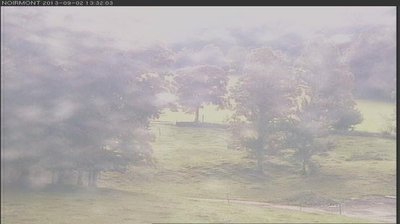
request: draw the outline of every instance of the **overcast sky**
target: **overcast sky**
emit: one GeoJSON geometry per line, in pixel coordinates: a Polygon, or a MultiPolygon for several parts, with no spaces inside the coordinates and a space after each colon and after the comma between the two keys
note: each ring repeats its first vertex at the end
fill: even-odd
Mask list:
{"type": "MultiPolygon", "coordinates": [[[[248,30],[264,27],[274,31],[263,37],[267,39],[282,33],[294,33],[307,37],[328,29],[343,28],[358,25],[387,25],[395,27],[396,19],[396,7],[60,7],[46,8],[40,7],[22,8],[2,7],[2,20],[17,19],[14,12],[19,11],[35,12],[43,16],[45,23],[35,24],[42,26],[64,27],[69,29],[92,32],[102,36],[109,37],[115,40],[115,45],[124,48],[149,44],[156,42],[165,43],[178,42],[189,38],[206,39],[217,37],[231,42],[228,30],[233,28],[248,30]]],[[[338,42],[347,37],[337,36],[338,42]]]]}

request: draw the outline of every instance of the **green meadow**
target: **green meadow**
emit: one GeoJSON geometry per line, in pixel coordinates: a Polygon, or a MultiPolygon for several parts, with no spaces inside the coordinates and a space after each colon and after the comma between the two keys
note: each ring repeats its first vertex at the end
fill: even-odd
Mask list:
{"type": "MultiPolygon", "coordinates": [[[[26,193],[15,192],[11,189],[3,188],[2,207],[2,223],[24,223],[28,224],[45,223],[143,223],[166,222],[172,223],[197,222],[259,222],[263,223],[274,222],[329,222],[338,223],[361,222],[376,222],[376,220],[359,217],[349,217],[337,214],[313,213],[300,211],[300,206],[317,206],[328,203],[335,204],[346,200],[376,196],[396,195],[396,161],[395,140],[374,137],[342,136],[333,136],[338,145],[336,149],[324,155],[312,157],[319,165],[318,171],[309,177],[300,176],[300,168],[284,157],[271,158],[266,165],[266,176],[260,176],[255,170],[256,163],[247,156],[246,152],[228,149],[230,134],[226,129],[214,129],[183,127],[177,127],[172,123],[154,122],[151,127],[156,137],[153,143],[155,163],[154,167],[136,166],[132,167],[124,174],[108,172],[101,175],[98,189],[68,187],[64,190],[55,190],[48,188],[26,193]],[[266,202],[283,205],[299,206],[299,211],[253,204],[242,204],[229,202],[236,199],[258,202],[266,202]],[[193,200],[193,198],[208,199],[223,199],[219,201],[193,200]]],[[[363,121],[371,123],[363,126],[379,130],[379,125],[371,126],[373,120],[382,111],[375,108],[375,114],[370,108],[363,121]]],[[[222,122],[227,112],[218,111],[219,115],[207,115],[207,122],[222,122]]],[[[173,118],[179,121],[190,120],[190,114],[185,117],[169,113],[160,118],[173,118]]],[[[374,108],[373,103],[364,103],[358,108],[365,108],[367,104],[374,108]]],[[[388,113],[394,108],[385,104],[388,113]]]]}

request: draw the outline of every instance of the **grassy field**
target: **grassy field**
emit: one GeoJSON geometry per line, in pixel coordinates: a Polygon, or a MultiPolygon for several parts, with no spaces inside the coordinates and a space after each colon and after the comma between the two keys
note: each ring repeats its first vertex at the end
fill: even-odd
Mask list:
{"type": "Polygon", "coordinates": [[[10,223],[29,224],[38,223],[43,224],[66,223],[151,223],[158,222],[171,223],[200,222],[204,223],[213,222],[300,222],[366,222],[364,220],[332,215],[322,215],[265,208],[248,205],[239,205],[224,203],[219,203],[195,201],[169,196],[160,196],[150,195],[143,193],[132,193],[100,189],[95,192],[87,192],[53,193],[19,194],[10,198],[3,199],[1,223],[10,223]]]}
{"type": "MultiPolygon", "coordinates": [[[[266,176],[260,176],[255,170],[255,162],[248,158],[246,152],[228,149],[229,133],[223,129],[213,129],[181,127],[166,124],[154,123],[151,127],[156,136],[156,140],[153,144],[156,167],[133,167],[125,174],[111,173],[102,173],[99,182],[99,189],[93,190],[82,188],[69,188],[65,191],[42,190],[37,192],[16,192],[8,188],[2,189],[1,218],[2,223],[36,224],[49,223],[137,223],[168,222],[172,223],[193,222],[334,222],[338,223],[353,222],[373,222],[375,221],[328,214],[316,214],[250,205],[242,205],[225,202],[192,201],[188,198],[239,199],[297,205],[315,205],[340,202],[353,198],[361,198],[373,196],[396,195],[396,140],[371,137],[346,136],[333,136],[338,144],[336,149],[323,156],[316,156],[312,158],[321,165],[313,176],[304,177],[299,174],[300,167],[292,164],[288,159],[272,158],[266,166],[266,176]]],[[[372,122],[373,118],[377,119],[382,110],[372,103],[366,102],[360,104],[365,118],[364,130],[378,130],[377,122],[372,122]]],[[[208,117],[207,122],[222,122],[226,113],[208,117]]],[[[174,119],[181,121],[185,117],[178,115],[174,119]]],[[[386,105],[389,114],[392,107],[386,105]]],[[[176,115],[166,114],[170,118],[176,115]]],[[[188,115],[187,120],[193,119],[188,115]]]]}
{"type": "Polygon", "coordinates": [[[230,135],[223,129],[184,128],[171,125],[155,124],[152,127],[158,138],[154,144],[154,154],[156,161],[156,167],[133,167],[126,174],[106,173],[102,174],[98,190],[78,189],[60,192],[13,193],[10,189],[2,196],[2,223],[140,223],[163,222],[313,222],[363,222],[372,221],[336,215],[316,214],[268,208],[252,205],[241,205],[224,202],[191,201],[188,197],[232,199],[241,199],[299,205],[305,201],[317,204],[342,201],[346,199],[382,195],[394,195],[396,191],[395,179],[395,141],[388,139],[335,136],[339,147],[325,156],[313,158],[321,164],[319,172],[309,177],[299,176],[300,167],[292,165],[287,161],[275,158],[266,166],[267,176],[261,176],[254,172],[255,164],[243,151],[229,150],[226,145],[230,135]]]}
{"type": "Polygon", "coordinates": [[[391,103],[373,101],[365,100],[357,100],[357,107],[362,114],[364,118],[363,122],[355,127],[355,130],[361,131],[372,132],[381,132],[385,127],[386,123],[386,119],[392,115],[392,114],[396,114],[396,105],[391,103]]]}
{"type": "Polygon", "coordinates": [[[371,195],[395,195],[395,168],[396,160],[395,141],[390,139],[363,137],[352,137],[334,136],[338,144],[337,149],[325,156],[313,158],[321,164],[320,171],[311,177],[303,178],[298,172],[301,167],[294,166],[288,161],[274,158],[266,165],[267,177],[261,177],[254,171],[255,165],[254,161],[248,158],[246,152],[228,149],[229,133],[221,130],[210,130],[190,128],[181,128],[165,125],[154,126],[161,134],[154,146],[156,159],[158,158],[158,168],[164,172],[170,171],[176,175],[185,186],[189,183],[194,184],[186,189],[179,189],[180,193],[187,191],[189,196],[211,196],[219,198],[229,194],[237,198],[279,202],[292,202],[294,197],[310,192],[321,198],[326,197],[333,200],[341,200],[352,197],[361,197],[371,195]],[[183,136],[176,142],[176,136],[183,136]]]}

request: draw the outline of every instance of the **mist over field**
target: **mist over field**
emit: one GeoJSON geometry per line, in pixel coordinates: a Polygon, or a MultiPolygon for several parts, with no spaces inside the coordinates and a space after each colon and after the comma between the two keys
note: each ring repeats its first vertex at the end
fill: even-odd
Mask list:
{"type": "Polygon", "coordinates": [[[5,223],[204,223],[255,223],[329,222],[336,223],[395,222],[396,214],[396,7],[84,7],[1,7],[1,221],[5,223]]]}

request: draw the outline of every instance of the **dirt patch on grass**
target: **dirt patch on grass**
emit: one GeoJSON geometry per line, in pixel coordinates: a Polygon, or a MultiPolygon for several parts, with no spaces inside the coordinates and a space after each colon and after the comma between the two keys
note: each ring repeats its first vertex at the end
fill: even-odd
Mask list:
{"type": "Polygon", "coordinates": [[[341,214],[346,216],[353,217],[357,217],[367,219],[374,220],[382,222],[395,223],[396,221],[396,197],[368,197],[370,198],[348,200],[341,204],[341,208],[337,205],[333,206],[321,206],[320,208],[327,211],[334,213],[340,213],[340,208],[341,210],[341,214]]]}

